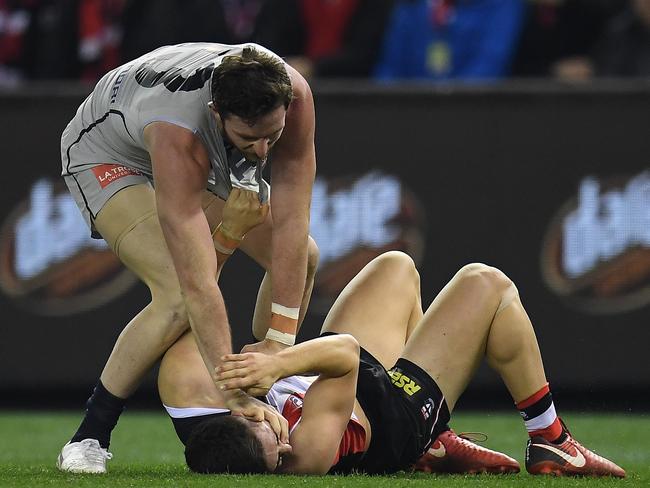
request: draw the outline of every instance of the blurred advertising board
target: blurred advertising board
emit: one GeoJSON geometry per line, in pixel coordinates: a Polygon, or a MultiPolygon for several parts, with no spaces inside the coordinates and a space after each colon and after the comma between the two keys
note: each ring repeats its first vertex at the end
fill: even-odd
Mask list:
{"type": "MultiPolygon", "coordinates": [[[[427,304],[462,265],[481,261],[500,268],[515,281],[537,332],[551,382],[558,388],[586,390],[621,389],[640,391],[650,388],[650,369],[645,358],[650,335],[650,143],[647,132],[647,115],[650,111],[650,88],[629,90],[529,89],[426,90],[411,87],[331,88],[315,89],[318,120],[317,142],[318,174],[313,193],[311,232],[321,248],[321,261],[310,311],[300,338],[314,337],[336,295],[363,265],[384,250],[401,249],[413,256],[421,273],[423,304],[427,304]]],[[[0,195],[0,306],[4,315],[0,335],[0,390],[65,389],[87,388],[95,381],[122,327],[148,302],[148,290],[123,268],[101,241],[92,241],[59,176],[59,135],[84,94],[52,96],[38,94],[0,95],[5,167],[0,195]],[[49,111],[40,110],[47,99],[49,111]]],[[[250,321],[262,270],[238,252],[223,272],[222,287],[231,319],[236,348],[250,340],[250,321]]],[[[499,379],[482,369],[475,384],[483,388],[495,388],[499,379]]],[[[144,389],[154,388],[150,377],[144,389]]]]}

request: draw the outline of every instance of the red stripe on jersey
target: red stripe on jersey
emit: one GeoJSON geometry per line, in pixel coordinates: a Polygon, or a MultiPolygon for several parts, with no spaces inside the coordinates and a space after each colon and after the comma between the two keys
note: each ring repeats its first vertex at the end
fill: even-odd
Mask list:
{"type": "MultiPolygon", "coordinates": [[[[353,419],[350,419],[336,453],[333,465],[337,464],[342,458],[350,455],[364,452],[366,438],[366,434],[363,426],[353,419]]],[[[290,433],[301,418],[304,395],[300,393],[295,393],[288,396],[285,402],[281,414],[287,419],[290,433]]]]}
{"type": "Polygon", "coordinates": [[[365,430],[362,425],[351,418],[347,426],[338,449],[336,455],[333,465],[336,465],[341,459],[354,454],[364,452],[366,437],[365,430]]]}
{"type": "Polygon", "coordinates": [[[288,396],[284,404],[283,409],[281,413],[284,418],[288,421],[289,431],[291,432],[300,419],[302,414],[302,410],[303,402],[304,395],[300,393],[293,393],[288,396]]]}

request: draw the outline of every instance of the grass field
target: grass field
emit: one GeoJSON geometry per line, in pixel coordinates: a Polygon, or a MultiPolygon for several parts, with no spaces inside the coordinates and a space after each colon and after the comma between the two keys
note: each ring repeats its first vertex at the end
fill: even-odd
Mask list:
{"type": "MultiPolygon", "coordinates": [[[[125,412],[114,434],[111,447],[115,457],[109,464],[109,475],[71,475],[58,472],[54,466],[56,455],[80,420],[80,413],[41,412],[27,413],[0,411],[0,487],[76,486],[81,487],[253,487],[335,487],[372,488],[427,487],[481,487],[650,487],[650,416],[568,414],[564,417],[576,437],[586,445],[618,463],[628,471],[628,478],[624,480],[604,479],[559,479],[532,477],[525,473],[506,476],[436,476],[402,473],[394,476],[378,477],[356,476],[345,477],[261,476],[210,476],[190,474],[184,465],[181,446],[167,417],[163,413],[125,412]]],[[[485,445],[509,454],[522,463],[526,436],[521,422],[515,412],[494,414],[455,414],[452,426],[458,431],[483,431],[491,436],[485,445]]]]}

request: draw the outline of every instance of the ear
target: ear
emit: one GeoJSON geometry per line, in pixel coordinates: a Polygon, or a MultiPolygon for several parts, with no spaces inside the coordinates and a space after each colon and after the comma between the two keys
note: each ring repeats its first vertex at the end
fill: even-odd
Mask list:
{"type": "Polygon", "coordinates": [[[223,127],[223,120],[219,112],[218,108],[215,103],[211,101],[208,103],[208,107],[212,110],[212,115],[215,117],[217,124],[219,127],[223,127]]]}

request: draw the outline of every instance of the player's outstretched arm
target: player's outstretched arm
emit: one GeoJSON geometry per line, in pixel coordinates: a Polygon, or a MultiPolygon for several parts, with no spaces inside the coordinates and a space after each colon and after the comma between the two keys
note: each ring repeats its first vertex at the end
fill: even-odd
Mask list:
{"type": "MultiPolygon", "coordinates": [[[[191,325],[197,339],[197,344],[208,369],[212,373],[223,355],[231,352],[231,341],[230,328],[222,295],[216,281],[217,261],[215,250],[208,223],[202,208],[201,199],[209,169],[209,161],[204,147],[192,132],[178,126],[163,122],[155,122],[147,126],[144,131],[145,139],[152,161],[155,183],[156,202],[159,221],[174,264],[191,325]]],[[[224,393],[224,398],[229,409],[260,421],[269,416],[275,417],[272,425],[279,425],[275,432],[287,442],[286,421],[277,412],[236,390],[224,393]]]]}
{"type": "Polygon", "coordinates": [[[271,335],[267,334],[267,338],[287,337],[274,335],[273,331],[295,336],[297,327],[297,313],[302,301],[307,270],[307,252],[311,197],[316,168],[314,140],[315,126],[314,104],[310,88],[301,75],[291,68],[287,68],[292,81],[294,97],[287,112],[285,128],[281,137],[273,148],[271,165],[273,189],[271,193],[271,206],[273,214],[272,255],[271,275],[272,285],[272,301],[275,305],[270,328],[271,335]]]}
{"type": "Polygon", "coordinates": [[[163,122],[155,122],[147,126],[144,131],[145,139],[152,161],[158,217],[174,264],[192,328],[196,335],[200,351],[210,371],[219,363],[219,358],[230,351],[230,329],[222,296],[216,282],[217,262],[210,229],[201,204],[201,197],[208,177],[209,163],[204,147],[192,132],[178,126],[163,122]]]}

